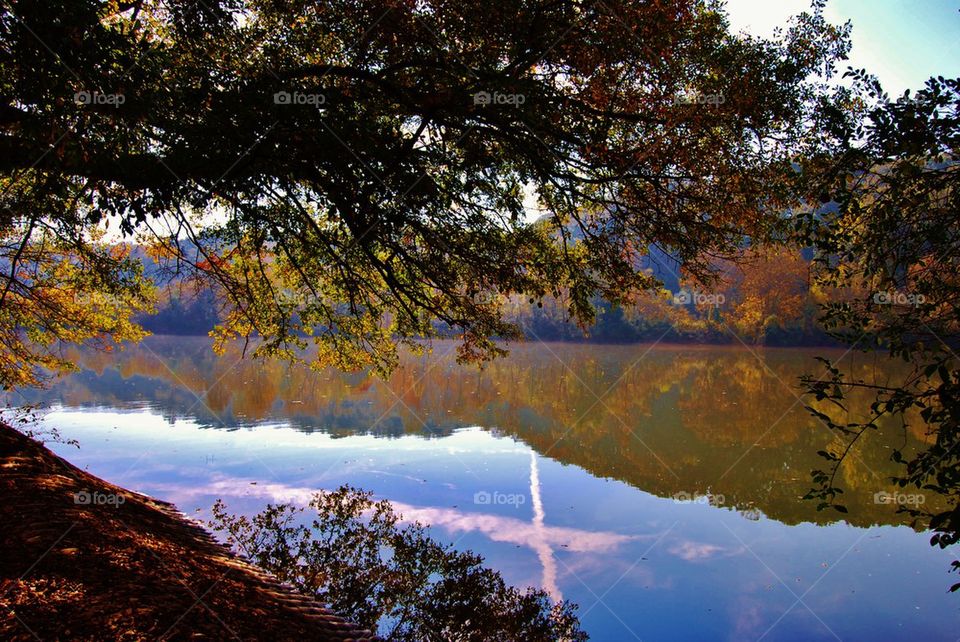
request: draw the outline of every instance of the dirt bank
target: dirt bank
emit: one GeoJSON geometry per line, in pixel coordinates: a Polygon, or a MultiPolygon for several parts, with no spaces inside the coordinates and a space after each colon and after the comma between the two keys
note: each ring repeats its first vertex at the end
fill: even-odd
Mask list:
{"type": "Polygon", "coordinates": [[[281,585],[225,548],[171,505],[121,488],[82,471],[15,430],[0,424],[0,638],[7,640],[154,640],[162,639],[241,640],[369,640],[370,635],[292,589],[281,585]]]}

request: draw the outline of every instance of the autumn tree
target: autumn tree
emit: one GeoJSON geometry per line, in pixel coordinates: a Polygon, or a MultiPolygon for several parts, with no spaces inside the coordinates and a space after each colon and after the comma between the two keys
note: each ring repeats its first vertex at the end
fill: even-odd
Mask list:
{"type": "MultiPolygon", "coordinates": [[[[73,220],[69,243],[84,244],[89,226],[102,225],[119,235],[147,234],[169,268],[186,270],[217,290],[227,308],[217,339],[260,336],[257,353],[293,356],[313,337],[317,365],[390,368],[398,345],[442,333],[457,334],[465,360],[498,353],[492,338],[517,336],[517,327],[503,318],[502,302],[510,296],[562,296],[571,317],[589,324],[598,298],[618,305],[656,282],[636,267],[638,255],[654,244],[706,279],[712,270],[706,257],[733,253],[746,235],[760,239],[780,220],[776,213],[793,199],[790,159],[818,143],[808,132],[820,119],[823,80],[848,49],[847,31],[825,23],[820,1],[771,41],[731,33],[720,3],[700,0],[583,2],[526,0],[462,1],[153,0],[19,0],[0,5],[0,173],[7,184],[0,227],[13,248],[23,231],[73,220]],[[546,214],[532,224],[531,209],[546,214]]],[[[3,302],[5,328],[30,342],[6,298],[3,302]]],[[[107,291],[119,277],[117,270],[93,266],[107,291]]],[[[33,353],[11,351],[3,358],[36,363],[33,353]]]]}
{"type": "Polygon", "coordinates": [[[725,262],[723,286],[719,293],[724,296],[723,305],[727,322],[742,336],[756,342],[763,342],[768,330],[772,328],[784,329],[790,326],[803,325],[810,298],[809,281],[809,262],[805,261],[798,247],[779,244],[754,247],[744,250],[736,260],[725,262]]]}
{"type": "MultiPolygon", "coordinates": [[[[152,311],[153,287],[143,277],[143,265],[130,258],[128,248],[106,244],[95,229],[78,230],[76,220],[35,217],[11,217],[0,223],[0,270],[4,278],[0,282],[0,384],[4,389],[41,384],[48,372],[74,368],[73,363],[63,354],[64,342],[92,344],[110,351],[124,340],[138,340],[147,334],[132,318],[135,314],[152,311]]],[[[6,179],[0,183],[5,189],[0,198],[5,214],[10,203],[32,207],[34,212],[44,212],[50,203],[30,202],[38,195],[19,191],[21,187],[6,179]]]]}
{"type": "Polygon", "coordinates": [[[857,100],[868,107],[862,115],[855,110],[835,113],[830,134],[834,147],[832,154],[808,159],[801,175],[811,194],[830,206],[813,208],[797,220],[802,240],[818,249],[814,275],[825,291],[842,292],[843,296],[825,303],[823,321],[833,335],[858,349],[883,351],[909,366],[907,374],[876,380],[848,377],[827,360],[828,376],[822,379],[806,378],[807,389],[819,401],[845,408],[851,392],[865,390],[873,395],[870,417],[850,423],[835,422],[828,414],[811,408],[838,436],[838,446],[822,453],[828,464],[825,470],[814,471],[815,487],[809,495],[824,507],[844,508],[836,476],[853,446],[883,428],[925,432],[930,445],[911,454],[895,449],[891,457],[903,467],[894,480],[899,486],[942,495],[951,508],[937,511],[910,510],[919,524],[934,530],[933,543],[945,547],[960,541],[960,363],[956,355],[960,341],[960,219],[960,79],[931,78],[919,92],[890,99],[873,78],[861,72],[853,74],[857,100]]]}

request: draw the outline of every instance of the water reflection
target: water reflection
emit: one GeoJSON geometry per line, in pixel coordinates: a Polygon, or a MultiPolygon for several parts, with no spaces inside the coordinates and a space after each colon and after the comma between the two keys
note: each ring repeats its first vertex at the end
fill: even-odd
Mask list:
{"type": "MultiPolygon", "coordinates": [[[[511,357],[480,369],[455,364],[452,345],[439,343],[430,356],[406,358],[387,382],[361,373],[347,374],[244,359],[239,352],[215,358],[206,340],[156,337],[141,346],[113,354],[76,351],[70,356],[83,370],[42,393],[26,393],[30,400],[76,407],[151,408],[172,421],[186,416],[207,427],[228,428],[284,421],[305,432],[321,431],[336,436],[358,435],[442,437],[461,427],[478,425],[525,442],[542,455],[581,467],[598,477],[613,478],[662,497],[712,494],[750,518],[759,512],[785,523],[823,522],[837,518],[797,499],[809,488],[809,471],[824,463],[814,454],[828,445],[833,435],[804,409],[796,387],[798,376],[815,368],[812,351],[784,350],[749,351],[720,348],[534,344],[513,346],[511,357]]],[[[842,470],[850,512],[845,520],[857,525],[902,523],[906,520],[889,505],[876,503],[874,493],[893,489],[887,480],[895,471],[889,459],[890,448],[907,443],[906,452],[920,444],[923,434],[888,429],[881,437],[864,440],[842,470]]],[[[862,359],[845,364],[866,380],[878,373],[878,363],[862,359]]],[[[536,477],[535,462],[531,471],[531,498],[536,477]]]]}
{"type": "MultiPolygon", "coordinates": [[[[890,488],[889,446],[918,447],[923,436],[890,426],[860,444],[843,469],[849,523],[878,528],[853,528],[798,498],[809,488],[809,469],[823,466],[816,454],[833,436],[804,410],[791,385],[815,364],[812,351],[632,346],[514,345],[511,357],[480,369],[458,366],[447,343],[425,358],[406,357],[390,380],[243,360],[238,352],[216,359],[205,340],[160,337],[118,354],[71,353],[81,371],[27,397],[53,405],[47,421],[83,447],[55,447],[76,464],[112,481],[161,498],[202,517],[216,498],[224,498],[232,510],[252,515],[267,502],[304,501],[315,491],[349,482],[390,500],[406,518],[431,524],[440,539],[480,553],[514,585],[535,584],[580,604],[582,624],[595,640],[652,639],[943,639],[958,626],[953,599],[945,593],[947,553],[929,548],[925,535],[892,526],[904,521],[892,505],[875,503],[874,494],[890,488]]],[[[844,364],[865,381],[884,368],[861,358],[844,364]]]]}
{"type": "MultiPolygon", "coordinates": [[[[418,505],[393,499],[391,503],[406,521],[418,522],[442,529],[456,537],[466,534],[479,534],[492,541],[530,550],[535,553],[542,569],[542,576],[539,583],[556,601],[564,598],[558,584],[557,561],[553,553],[557,547],[569,553],[613,554],[625,543],[654,538],[650,536],[630,535],[609,531],[546,525],[538,472],[536,455],[530,452],[530,495],[533,505],[533,515],[530,521],[488,512],[418,505]]],[[[274,503],[290,502],[305,506],[318,488],[238,477],[224,477],[206,484],[187,487],[175,484],[164,488],[166,496],[175,495],[181,505],[188,506],[205,497],[227,497],[236,495],[238,488],[244,488],[244,498],[274,503]]],[[[367,473],[383,474],[383,471],[367,469],[367,473]]]]}

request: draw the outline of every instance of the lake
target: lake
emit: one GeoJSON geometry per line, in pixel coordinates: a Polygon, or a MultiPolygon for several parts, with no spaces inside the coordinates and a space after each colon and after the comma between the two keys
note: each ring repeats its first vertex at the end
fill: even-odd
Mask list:
{"type": "MultiPolygon", "coordinates": [[[[435,538],[478,552],[512,584],[542,586],[555,597],[577,602],[583,627],[594,640],[955,640],[960,633],[960,597],[946,592],[957,576],[947,573],[953,553],[934,548],[887,499],[896,490],[887,479],[899,469],[888,459],[892,447],[918,448],[926,437],[920,429],[889,426],[859,444],[840,472],[846,516],[799,499],[810,487],[810,470],[826,466],[816,452],[834,443],[834,436],[805,410],[796,389],[799,375],[818,371],[813,355],[842,356],[842,351],[644,345],[612,346],[530,343],[511,346],[511,355],[481,368],[455,364],[455,344],[440,342],[426,356],[405,356],[390,380],[244,359],[237,349],[217,358],[207,338],[153,337],[138,346],[110,354],[72,350],[80,371],[53,382],[48,390],[8,394],[9,404],[44,403],[44,423],[80,445],[50,444],[57,453],[105,480],[175,503],[183,511],[205,520],[215,499],[222,497],[233,512],[257,513],[267,502],[304,501],[315,491],[350,483],[389,500],[408,518],[430,524],[435,538]]],[[[884,374],[884,362],[861,354],[843,363],[862,377],[884,374]]]]}

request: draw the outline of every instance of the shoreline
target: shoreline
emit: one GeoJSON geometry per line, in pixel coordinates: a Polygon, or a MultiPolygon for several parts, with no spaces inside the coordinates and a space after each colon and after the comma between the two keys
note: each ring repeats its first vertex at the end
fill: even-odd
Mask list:
{"type": "Polygon", "coordinates": [[[139,640],[203,638],[218,639],[322,640],[363,642],[377,640],[371,633],[338,616],[312,598],[282,584],[229,549],[173,505],[111,484],[78,468],[18,431],[0,422],[0,483],[5,501],[0,506],[0,539],[4,552],[0,560],[0,638],[7,640],[65,639],[96,640],[139,640]]]}

